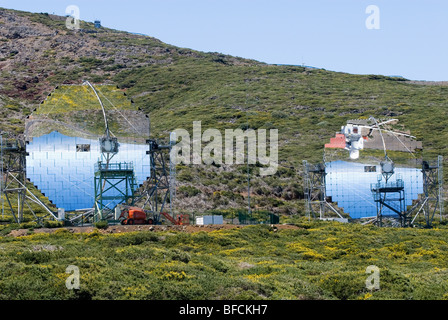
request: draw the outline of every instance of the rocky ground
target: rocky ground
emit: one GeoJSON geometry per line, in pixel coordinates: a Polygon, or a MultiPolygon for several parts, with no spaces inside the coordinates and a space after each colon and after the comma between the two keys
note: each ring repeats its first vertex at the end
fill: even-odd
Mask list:
{"type": "MultiPolygon", "coordinates": [[[[36,101],[43,98],[42,93],[51,91],[55,84],[62,84],[53,76],[65,74],[64,83],[77,83],[80,75],[77,71],[81,70],[86,71],[84,75],[90,78],[94,76],[104,76],[108,79],[127,68],[134,68],[154,64],[170,64],[178,56],[202,56],[193,50],[179,48],[165,44],[159,40],[152,37],[121,32],[104,28],[98,30],[93,28],[91,23],[81,22],[81,29],[75,31],[65,28],[65,17],[45,14],[39,14],[19,13],[15,11],[0,9],[0,71],[4,78],[0,86],[0,93],[22,99],[36,101]]],[[[243,64],[245,60],[226,56],[226,63],[235,64],[243,64]]]]}
{"type": "MultiPolygon", "coordinates": [[[[151,225],[134,225],[130,226],[124,225],[118,225],[110,226],[105,229],[98,229],[92,226],[78,227],[69,227],[65,229],[72,233],[89,233],[97,230],[103,234],[109,234],[142,231],[171,231],[191,233],[200,232],[200,231],[209,232],[225,229],[244,228],[244,225],[222,224],[224,225],[195,225],[173,226],[151,225]]],[[[16,237],[25,236],[29,234],[29,229],[18,229],[10,232],[9,236],[16,237]]],[[[279,224],[271,226],[275,229],[273,230],[290,229],[296,229],[300,228],[291,224],[279,224]]],[[[63,228],[41,228],[39,229],[34,229],[33,233],[52,233],[63,228]]]]}

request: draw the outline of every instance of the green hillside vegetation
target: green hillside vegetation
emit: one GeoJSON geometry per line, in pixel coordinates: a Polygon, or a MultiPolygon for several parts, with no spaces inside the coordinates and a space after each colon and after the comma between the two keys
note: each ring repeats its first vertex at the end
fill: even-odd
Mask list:
{"type": "MultiPolygon", "coordinates": [[[[93,94],[78,87],[64,86],[88,80],[95,84],[114,84],[96,87],[125,111],[140,109],[151,117],[151,136],[166,141],[170,132],[177,128],[191,130],[193,121],[202,121],[202,129],[279,129],[279,166],[276,175],[259,177],[258,166],[179,165],[177,169],[178,193],[175,209],[181,213],[219,213],[230,219],[247,210],[247,179],[250,172],[251,207],[256,217],[272,212],[280,214],[280,223],[295,223],[300,229],[277,229],[266,225],[188,234],[170,229],[166,231],[107,234],[108,230],[78,234],[62,228],[51,234],[38,233],[30,212],[26,211],[24,225],[8,224],[0,226],[0,299],[448,299],[447,224],[436,221],[433,229],[390,228],[305,220],[301,161],[322,162],[324,144],[350,119],[374,117],[380,119],[399,118],[397,129],[406,130],[423,142],[424,150],[415,156],[433,160],[439,154],[448,160],[448,86],[415,84],[405,79],[375,75],[356,75],[297,66],[271,65],[218,53],[206,53],[166,44],[157,39],[103,28],[95,31],[91,23],[82,22],[83,31],[76,32],[65,29],[65,18],[42,13],[36,14],[0,9],[1,43],[6,49],[1,53],[0,130],[18,135],[24,132],[26,118],[50,116],[57,120],[76,123],[81,126],[68,134],[86,130],[101,135],[104,129],[102,114],[93,94]],[[366,268],[371,264],[380,268],[380,290],[371,292],[365,288],[366,268]],[[79,266],[81,274],[81,289],[72,291],[65,287],[67,265],[79,266]],[[17,228],[26,228],[29,235],[15,238],[7,235],[17,228]],[[44,103],[39,104],[56,86],[60,86],[44,103]],[[67,105],[78,110],[68,113],[67,105]]],[[[382,158],[382,151],[360,152],[363,161],[382,158]]],[[[111,128],[113,132],[131,135],[118,120],[111,128]]],[[[407,160],[403,154],[391,152],[390,157],[398,162],[407,160]]],[[[46,222],[46,227],[58,227],[59,222],[46,222]]],[[[5,222],[12,222],[11,216],[5,215],[5,222]]],[[[49,204],[43,194],[39,199],[49,204]]]]}
{"type": "MultiPolygon", "coordinates": [[[[44,37],[42,44],[49,48],[35,65],[44,64],[51,72],[41,77],[38,83],[26,82],[27,88],[11,107],[18,110],[10,113],[5,106],[0,106],[0,112],[10,115],[6,128],[19,132],[24,123],[23,119],[39,103],[30,99],[40,91],[43,98],[51,91],[46,88],[64,83],[80,83],[84,78],[95,83],[112,83],[119,86],[137,106],[151,117],[151,136],[166,141],[170,131],[180,127],[191,131],[193,121],[201,121],[203,130],[209,128],[224,129],[279,129],[279,170],[275,175],[261,178],[256,167],[250,167],[252,208],[283,214],[303,214],[302,161],[322,162],[324,144],[350,119],[374,117],[399,119],[398,129],[407,130],[423,142],[424,151],[415,156],[433,160],[439,153],[447,158],[447,118],[448,86],[414,84],[402,78],[373,75],[356,75],[297,66],[271,65],[218,53],[206,53],[166,44],[157,39],[103,28],[95,30],[91,23],[82,22],[81,28],[88,31],[77,32],[66,30],[64,17],[5,10],[31,20],[30,28],[49,28],[60,33],[54,37],[44,37]],[[22,110],[22,120],[12,116],[22,110]]],[[[197,194],[185,193],[179,197],[180,209],[188,212],[216,210],[247,209],[247,166],[178,166],[179,187],[191,186],[199,190],[197,194]]],[[[92,130],[99,135],[104,128],[100,109],[87,114],[81,111],[73,114],[72,120],[82,125],[82,130],[92,130]]],[[[7,59],[17,64],[16,70],[25,80],[36,75],[19,60],[22,51],[7,59]]],[[[2,72],[6,84],[1,91],[15,96],[21,89],[13,91],[17,76],[2,72]]],[[[72,96],[73,105],[80,106],[90,100],[95,109],[94,96],[90,93],[72,96]]],[[[380,159],[381,152],[366,153],[361,157],[380,159]]],[[[66,121],[64,106],[58,106],[54,111],[63,111],[57,116],[66,121]]],[[[401,162],[404,154],[391,154],[393,160],[401,162]]],[[[119,133],[123,126],[111,128],[119,133]]],[[[12,40],[5,38],[5,43],[10,44],[12,40]]],[[[134,132],[124,132],[130,136],[134,132]]]]}
{"type": "Polygon", "coordinates": [[[24,125],[23,116],[29,114],[29,110],[23,110],[23,106],[17,101],[6,96],[0,95],[0,124],[2,129],[0,131],[9,132],[13,134],[19,134],[23,132],[24,125]]]}
{"type": "MultiPolygon", "coordinates": [[[[56,87],[54,91],[50,94],[30,116],[29,120],[52,120],[56,122],[43,121],[36,127],[32,128],[28,135],[37,136],[54,131],[58,131],[66,135],[73,136],[87,134],[96,135],[98,136],[104,134],[105,126],[103,112],[100,104],[93,90],[87,85],[62,85],[56,87]]],[[[127,136],[148,138],[149,132],[149,119],[144,113],[138,112],[137,107],[133,104],[132,100],[127,98],[126,93],[118,89],[113,85],[96,85],[95,88],[104,106],[107,117],[109,128],[113,133],[120,137],[127,136]]]]}
{"type": "MultiPolygon", "coordinates": [[[[300,213],[304,210],[301,202],[296,200],[303,197],[302,182],[302,160],[321,163],[324,151],[323,147],[347,120],[373,116],[377,118],[399,118],[398,128],[408,130],[423,142],[424,150],[415,154],[416,158],[435,159],[439,154],[446,155],[448,150],[446,142],[448,138],[447,121],[448,86],[425,86],[409,83],[399,78],[368,75],[355,75],[291,66],[257,65],[242,66],[228,65],[211,58],[207,61],[184,57],[175,64],[145,67],[134,71],[123,71],[114,78],[121,88],[128,88],[128,94],[134,97],[135,104],[150,113],[152,121],[152,134],[159,137],[167,137],[170,131],[180,127],[191,131],[193,121],[202,121],[202,131],[212,127],[221,130],[238,128],[265,129],[279,129],[279,160],[281,168],[275,176],[260,178],[254,169],[251,180],[254,192],[252,204],[254,208],[261,208],[278,213],[300,213]]],[[[210,187],[214,191],[223,190],[241,194],[247,190],[247,171],[245,166],[234,166],[230,179],[216,167],[195,166],[181,167],[179,171],[179,181],[187,183],[192,176],[200,176],[200,184],[210,187]]],[[[383,151],[361,151],[361,158],[371,160],[373,155],[377,162],[384,157],[383,151]]],[[[390,156],[398,163],[412,159],[412,155],[391,151],[390,156]]],[[[247,199],[239,204],[242,209],[247,205],[247,199]]],[[[205,189],[204,194],[210,198],[211,193],[205,189]]],[[[348,160],[348,152],[342,154],[348,160]]]]}
{"type": "Polygon", "coordinates": [[[347,120],[373,116],[377,118],[398,118],[400,124],[424,143],[425,155],[430,157],[439,154],[446,154],[448,149],[445,142],[448,137],[446,128],[448,93],[448,86],[425,86],[407,83],[404,79],[369,75],[355,75],[291,66],[260,65],[256,66],[230,66],[212,59],[205,61],[192,58],[185,58],[173,65],[167,66],[152,66],[132,71],[123,71],[114,78],[122,88],[128,88],[137,105],[151,113],[151,117],[159,121],[153,127],[153,133],[165,134],[178,127],[187,129],[192,126],[192,121],[202,121],[203,129],[210,127],[219,129],[230,128],[247,128],[247,121],[251,129],[266,128],[277,128],[282,142],[280,150],[280,161],[297,164],[303,159],[315,161],[321,160],[324,145],[347,120]]]}
{"type": "Polygon", "coordinates": [[[298,229],[276,230],[268,226],[252,226],[236,229],[194,233],[190,234],[171,230],[158,232],[144,231],[128,233],[103,235],[98,230],[91,233],[73,234],[61,228],[52,234],[32,234],[17,238],[1,237],[0,265],[2,272],[0,284],[0,299],[243,299],[417,299],[448,299],[447,230],[385,229],[356,225],[300,221],[298,229]],[[376,265],[380,271],[380,290],[366,290],[366,267],[376,265]],[[66,268],[70,265],[78,266],[80,273],[80,290],[67,290],[65,285],[67,277],[66,268]]]}
{"type": "MultiPolygon", "coordinates": [[[[33,114],[38,115],[49,115],[63,113],[69,113],[75,111],[101,110],[101,107],[96,96],[91,88],[87,85],[77,86],[79,85],[61,85],[47,97],[33,114]]],[[[105,107],[112,110],[116,109],[121,110],[135,110],[137,109],[125,95],[123,91],[119,90],[114,85],[96,85],[95,87],[105,107]]]]}

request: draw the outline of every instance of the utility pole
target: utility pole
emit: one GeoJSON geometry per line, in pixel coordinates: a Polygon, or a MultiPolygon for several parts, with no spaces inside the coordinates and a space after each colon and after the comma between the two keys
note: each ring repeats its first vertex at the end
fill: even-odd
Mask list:
{"type": "Polygon", "coordinates": [[[174,203],[176,196],[176,159],[171,157],[171,151],[174,145],[176,144],[177,140],[176,132],[174,130],[170,135],[170,151],[169,155],[170,175],[169,185],[170,197],[170,213],[173,218],[174,218],[174,203]]]}

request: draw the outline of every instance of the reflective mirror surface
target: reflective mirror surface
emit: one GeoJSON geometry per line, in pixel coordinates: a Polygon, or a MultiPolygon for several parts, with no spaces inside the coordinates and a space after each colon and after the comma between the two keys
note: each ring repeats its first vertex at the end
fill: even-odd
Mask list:
{"type": "MultiPolygon", "coordinates": [[[[381,168],[379,164],[368,164],[340,161],[328,162],[326,168],[326,189],[327,197],[331,197],[333,201],[354,219],[366,217],[376,217],[377,213],[377,205],[371,191],[371,184],[378,183],[378,176],[381,175],[381,168]]],[[[412,200],[418,199],[418,194],[423,193],[423,178],[421,169],[415,168],[405,168],[395,167],[395,172],[389,180],[394,183],[399,176],[404,182],[405,193],[405,202],[406,206],[412,205],[412,200]]],[[[387,208],[383,208],[383,216],[397,216],[394,212],[387,208]]],[[[392,198],[394,194],[389,194],[388,197],[392,198]]]]}
{"type": "MultiPolygon", "coordinates": [[[[93,208],[95,195],[94,188],[94,166],[101,158],[99,140],[65,136],[55,131],[49,134],[33,138],[27,146],[27,178],[59,208],[64,208],[67,212],[79,209],[93,208]]],[[[143,183],[150,175],[149,155],[145,153],[149,149],[148,145],[142,144],[124,143],[119,139],[120,146],[119,153],[114,156],[111,163],[122,162],[133,163],[134,173],[136,178],[137,186],[143,183]]],[[[111,203],[109,207],[116,205],[111,203]]]]}

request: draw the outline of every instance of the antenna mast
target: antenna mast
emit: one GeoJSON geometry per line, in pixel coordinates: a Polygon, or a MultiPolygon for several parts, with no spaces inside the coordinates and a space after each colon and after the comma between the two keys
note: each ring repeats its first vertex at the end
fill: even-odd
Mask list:
{"type": "MultiPolygon", "coordinates": [[[[170,180],[169,184],[170,198],[170,211],[172,217],[174,217],[174,203],[176,196],[176,164],[175,159],[173,159],[171,152],[170,153],[169,161],[170,163],[170,180]]],[[[172,132],[170,136],[170,150],[171,151],[174,144],[176,143],[177,139],[176,132],[172,132]]]]}

